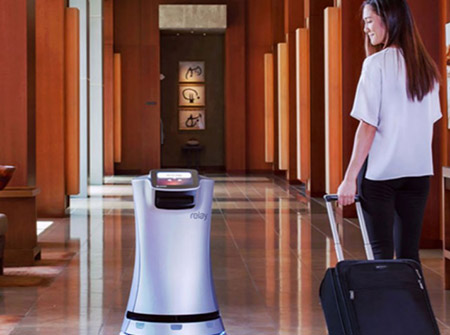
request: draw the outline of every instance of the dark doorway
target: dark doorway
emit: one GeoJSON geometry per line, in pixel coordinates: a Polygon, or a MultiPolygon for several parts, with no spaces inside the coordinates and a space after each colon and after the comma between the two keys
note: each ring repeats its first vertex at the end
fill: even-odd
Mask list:
{"type": "MultiPolygon", "coordinates": [[[[224,150],[224,34],[196,33],[170,33],[162,32],[160,41],[161,73],[164,77],[161,83],[161,114],[163,134],[163,142],[161,148],[161,167],[198,167],[202,170],[215,171],[225,170],[224,150]],[[205,81],[196,84],[205,87],[205,107],[180,107],[179,100],[179,85],[185,83],[180,83],[179,76],[179,62],[187,61],[204,62],[205,81]],[[198,110],[204,109],[204,130],[190,130],[180,129],[180,108],[198,110]],[[200,146],[200,150],[190,152],[185,146],[190,139],[198,140],[200,146]]],[[[198,114],[193,114],[186,124],[191,125],[197,122],[198,114]]],[[[186,122],[182,121],[182,126],[186,122]]]]}

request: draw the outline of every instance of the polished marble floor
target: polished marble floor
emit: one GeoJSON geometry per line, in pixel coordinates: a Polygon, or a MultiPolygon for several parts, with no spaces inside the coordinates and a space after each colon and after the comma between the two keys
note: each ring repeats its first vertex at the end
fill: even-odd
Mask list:
{"type": "MultiPolygon", "coordinates": [[[[336,258],[324,205],[320,199],[307,199],[300,188],[290,186],[280,179],[267,176],[237,176],[211,175],[216,180],[212,220],[211,252],[217,297],[228,335],[323,335],[327,333],[318,297],[319,284],[326,268],[335,265],[336,258]]],[[[68,217],[63,219],[42,219],[43,223],[53,221],[52,225],[40,233],[39,241],[43,251],[43,259],[48,261],[65,255],[65,264],[51,282],[43,286],[0,288],[0,334],[28,335],[35,334],[118,334],[127,302],[132,276],[134,257],[134,216],[130,178],[106,178],[106,185],[91,187],[89,199],[72,198],[68,217]]],[[[427,284],[442,334],[450,335],[450,293],[443,290],[443,264],[440,250],[427,250],[421,252],[427,284]]],[[[359,229],[353,222],[345,220],[338,228],[343,241],[346,258],[363,258],[359,229]]]]}

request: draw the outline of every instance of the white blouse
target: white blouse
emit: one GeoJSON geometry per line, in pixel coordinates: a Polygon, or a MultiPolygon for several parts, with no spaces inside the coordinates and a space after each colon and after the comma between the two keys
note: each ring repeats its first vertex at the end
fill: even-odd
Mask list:
{"type": "Polygon", "coordinates": [[[407,177],[433,175],[432,148],[433,124],[442,117],[439,96],[439,84],[435,83],[435,88],[420,101],[408,99],[405,63],[401,50],[391,47],[370,56],[365,59],[356,94],[351,116],[367,123],[377,128],[373,143],[369,152],[366,178],[372,180],[386,180],[407,177]]]}

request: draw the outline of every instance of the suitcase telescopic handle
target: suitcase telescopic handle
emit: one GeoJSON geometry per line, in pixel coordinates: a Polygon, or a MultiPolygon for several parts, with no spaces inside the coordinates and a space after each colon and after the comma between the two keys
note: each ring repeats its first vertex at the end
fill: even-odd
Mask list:
{"type": "MultiPolygon", "coordinates": [[[[342,247],[339,236],[335,217],[332,204],[333,202],[338,200],[338,196],[335,194],[324,195],[324,199],[326,203],[327,211],[331,228],[336,251],[337,255],[338,261],[344,260],[344,257],[342,247]]],[[[355,195],[355,202],[357,213],[358,218],[364,243],[365,250],[368,260],[373,260],[374,258],[373,253],[368,234],[361,206],[359,195],[355,195]]]]}

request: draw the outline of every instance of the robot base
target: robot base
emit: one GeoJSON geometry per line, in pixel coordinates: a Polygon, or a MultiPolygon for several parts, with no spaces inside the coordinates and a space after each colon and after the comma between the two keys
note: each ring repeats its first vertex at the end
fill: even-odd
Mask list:
{"type": "Polygon", "coordinates": [[[144,322],[129,320],[128,326],[126,327],[126,331],[122,331],[119,335],[152,335],[156,334],[161,335],[226,335],[221,318],[218,319],[204,322],[182,323],[164,323],[144,322]]]}

